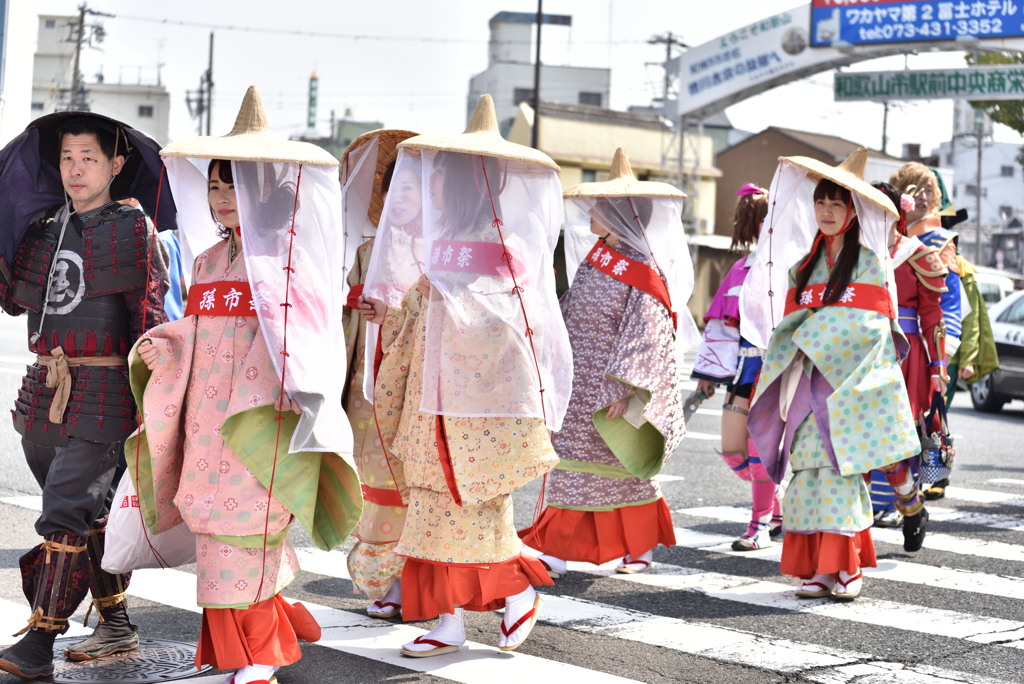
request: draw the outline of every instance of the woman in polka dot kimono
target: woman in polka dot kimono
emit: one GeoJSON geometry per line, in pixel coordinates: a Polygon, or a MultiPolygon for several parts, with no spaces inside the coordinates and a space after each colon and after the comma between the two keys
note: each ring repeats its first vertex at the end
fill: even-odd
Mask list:
{"type": "MultiPolygon", "coordinates": [[[[891,291],[892,267],[884,248],[886,215],[896,213],[889,199],[859,179],[864,165],[853,157],[837,169],[807,158],[783,159],[779,173],[802,172],[807,193],[791,200],[804,203],[806,217],[812,209],[818,231],[808,254],[790,270],[784,313],[768,343],[764,364],[748,419],[748,427],[770,477],[780,483],[789,464],[794,472],[783,503],[785,536],[780,571],[805,581],[796,592],[798,597],[852,600],[862,591],[861,568],[877,566],[871,537],[872,507],[865,477],[871,470],[893,464],[920,450],[896,344],[905,350],[906,341],[895,326],[891,291]]],[[[773,226],[776,240],[785,239],[786,226],[773,226]]]]}

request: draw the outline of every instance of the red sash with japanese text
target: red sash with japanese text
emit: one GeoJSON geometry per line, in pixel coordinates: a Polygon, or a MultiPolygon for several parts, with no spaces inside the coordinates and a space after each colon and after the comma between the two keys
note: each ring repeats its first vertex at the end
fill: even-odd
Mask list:
{"type": "Polygon", "coordinates": [[[257,316],[249,282],[244,281],[218,281],[209,283],[193,284],[188,291],[188,302],[184,315],[221,316],[240,316],[244,317],[257,316]]]}
{"type": "MultiPolygon", "coordinates": [[[[482,275],[500,276],[509,276],[510,270],[504,257],[505,249],[501,243],[449,240],[434,240],[432,244],[432,252],[429,271],[465,272],[482,275]]],[[[515,250],[509,249],[509,255],[512,265],[512,271],[518,279],[525,274],[525,263],[522,258],[515,250]]]]}
{"type": "MultiPolygon", "coordinates": [[[[892,310],[891,300],[888,289],[884,287],[859,283],[851,283],[833,306],[843,306],[865,310],[874,311],[895,320],[896,316],[892,310]]],[[[795,310],[806,308],[819,308],[823,306],[822,301],[826,284],[816,284],[805,287],[798,302],[796,298],[796,288],[791,288],[787,295],[784,315],[788,315],[795,310]]]]}
{"type": "Polygon", "coordinates": [[[673,309],[667,287],[658,273],[648,265],[633,260],[615,251],[599,240],[592,249],[586,258],[596,269],[609,276],[632,287],[642,290],[656,299],[664,305],[671,315],[674,329],[678,327],[677,313],[673,309]]]}

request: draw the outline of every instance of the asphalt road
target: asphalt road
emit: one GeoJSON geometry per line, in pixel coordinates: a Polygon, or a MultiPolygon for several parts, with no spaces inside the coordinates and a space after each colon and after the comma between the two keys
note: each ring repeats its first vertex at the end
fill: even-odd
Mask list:
{"type": "MultiPolygon", "coordinates": [[[[396,657],[395,646],[431,628],[433,624],[372,621],[362,617],[366,599],[353,596],[345,568],[346,546],[329,554],[315,553],[303,532],[296,537],[305,570],[284,595],[313,605],[326,634],[320,644],[303,646],[304,659],[278,673],[281,684],[332,682],[458,682],[568,681],[717,682],[923,683],[1024,681],[1024,412],[1020,403],[1008,404],[1000,415],[979,415],[961,393],[949,418],[959,451],[950,496],[929,506],[934,516],[923,551],[904,554],[895,530],[874,534],[880,568],[867,576],[862,597],[848,604],[793,598],[796,581],[778,574],[780,545],[751,554],[728,553],[728,542],[743,530],[750,500],[749,487],[731,474],[716,454],[721,400],[716,397],[690,421],[688,437],[663,470],[663,490],[673,513],[679,546],[655,550],[655,570],[629,578],[590,566],[579,566],[543,592],[547,598],[541,621],[527,642],[512,655],[497,651],[499,614],[467,613],[467,638],[476,645],[444,658],[417,660],[396,657]]],[[[39,491],[23,461],[19,440],[8,421],[0,421],[0,625],[0,645],[28,617],[17,568],[18,557],[38,542],[33,530],[39,491]]],[[[196,642],[201,618],[194,605],[193,566],[173,571],[138,572],[131,591],[131,614],[144,636],[196,642]]],[[[26,359],[24,321],[0,317],[0,405],[12,406],[26,359]]],[[[517,527],[529,525],[538,491],[537,483],[515,494],[517,527]]],[[[17,680],[0,675],[0,684],[17,680]]]]}

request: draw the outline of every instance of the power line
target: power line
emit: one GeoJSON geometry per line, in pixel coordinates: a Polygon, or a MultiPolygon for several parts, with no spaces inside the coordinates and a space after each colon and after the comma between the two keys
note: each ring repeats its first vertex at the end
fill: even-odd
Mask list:
{"type": "MultiPolygon", "coordinates": [[[[336,39],[357,41],[406,42],[477,45],[490,44],[490,40],[436,37],[390,36],[363,34],[353,34],[248,26],[229,24],[220,24],[163,18],[122,15],[118,15],[119,19],[160,24],[164,25],[227,31],[263,33],[301,37],[336,39]]],[[[607,40],[596,40],[594,41],[572,41],[577,44],[607,44],[607,40]]],[[[614,44],[638,44],[647,42],[642,40],[623,40],[614,42],[614,44]]],[[[504,44],[532,44],[532,41],[499,41],[504,44]]]]}

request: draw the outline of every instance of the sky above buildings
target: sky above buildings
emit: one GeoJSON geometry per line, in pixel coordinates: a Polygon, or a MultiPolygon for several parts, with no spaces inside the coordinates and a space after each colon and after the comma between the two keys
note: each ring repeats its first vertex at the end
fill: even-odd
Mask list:
{"type": "MultiPolygon", "coordinates": [[[[246,88],[253,83],[261,90],[273,130],[283,136],[305,132],[308,79],[314,71],[319,78],[318,129],[326,135],[332,108],[340,120],[351,109],[351,118],[426,132],[456,132],[464,127],[469,77],[487,68],[488,19],[499,11],[537,11],[532,0],[423,1],[419,0],[243,0],[155,2],[151,0],[88,0],[92,8],[117,15],[103,21],[107,37],[100,50],[84,50],[82,62],[88,81],[101,69],[107,82],[155,82],[160,62],[160,76],[171,95],[170,138],[185,138],[196,132],[185,102],[186,90],[196,89],[207,63],[209,32],[215,32],[213,134],[228,133],[246,88]]],[[[544,12],[573,15],[573,27],[543,27],[543,63],[612,68],[610,107],[623,110],[632,105],[646,105],[662,91],[664,46],[646,43],[652,35],[671,31],[695,46],[743,25],[800,4],[792,0],[546,0],[544,12]]],[[[726,110],[735,127],[756,132],[772,125],[837,135],[876,148],[881,147],[882,104],[833,102],[831,73],[826,72],[750,99],[726,110]]],[[[889,110],[889,153],[899,155],[902,143],[920,143],[927,152],[952,135],[952,101],[894,103],[889,110]]],[[[855,69],[876,70],[964,65],[962,53],[941,53],[884,58],[855,65],[855,69]]],[[[74,14],[79,0],[34,0],[39,14],[74,14]]],[[[997,125],[996,140],[1021,142],[1019,134],[997,125]]]]}

